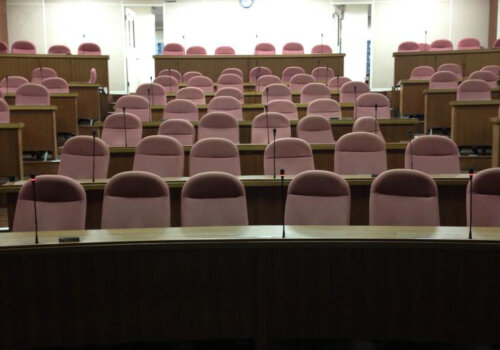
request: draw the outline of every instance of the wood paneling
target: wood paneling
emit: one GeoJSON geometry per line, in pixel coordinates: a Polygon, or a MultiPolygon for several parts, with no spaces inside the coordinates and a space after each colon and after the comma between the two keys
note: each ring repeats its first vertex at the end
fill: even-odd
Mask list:
{"type": "Polygon", "coordinates": [[[25,124],[21,123],[9,123],[5,124],[0,124],[0,147],[1,151],[0,156],[0,176],[13,177],[17,179],[22,179],[24,175],[23,159],[22,130],[25,124]]]}

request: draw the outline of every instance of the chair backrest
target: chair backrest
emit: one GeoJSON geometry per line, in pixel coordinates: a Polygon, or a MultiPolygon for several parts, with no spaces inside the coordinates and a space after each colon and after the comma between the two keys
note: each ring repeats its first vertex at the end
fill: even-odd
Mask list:
{"type": "Polygon", "coordinates": [[[354,110],[354,115],[355,119],[359,117],[366,116],[372,116],[378,119],[390,119],[390,101],[386,96],[379,93],[366,93],[357,97],[354,110]]]}
{"type": "Polygon", "coordinates": [[[296,133],[297,131],[297,137],[304,140],[309,143],[330,144],[334,143],[334,139],[329,120],[324,117],[320,115],[308,115],[308,116],[301,118],[297,124],[296,133]]]}
{"type": "Polygon", "coordinates": [[[453,140],[445,136],[433,135],[425,135],[412,139],[407,146],[405,152],[405,168],[418,170],[430,174],[456,174],[460,172],[459,149],[453,140]]]}
{"type": "Polygon", "coordinates": [[[207,112],[224,112],[232,115],[238,121],[243,120],[243,116],[242,107],[241,103],[236,98],[229,96],[217,96],[212,99],[207,106],[207,112]]]}
{"type": "Polygon", "coordinates": [[[90,75],[88,83],[91,84],[95,84],[97,81],[97,72],[95,68],[91,68],[90,71],[90,75]]]}
{"type": "Polygon", "coordinates": [[[235,53],[235,49],[230,46],[218,46],[215,51],[215,55],[234,55],[235,53]]]}
{"type": "Polygon", "coordinates": [[[262,92],[261,100],[264,105],[274,100],[287,100],[292,101],[292,95],[291,91],[287,85],[279,83],[271,84],[265,87],[265,88],[262,92]]]}
{"type": "Polygon", "coordinates": [[[319,44],[321,45],[317,45],[313,46],[312,51],[311,49],[311,54],[330,54],[333,52],[331,47],[329,45],[319,44]]]}
{"type": "Polygon", "coordinates": [[[398,52],[416,52],[421,50],[419,44],[415,42],[411,41],[406,41],[398,45],[398,52]]]}
{"type": "Polygon", "coordinates": [[[496,39],[492,45],[492,48],[500,48],[500,38],[496,39]]]}
{"type": "Polygon", "coordinates": [[[236,98],[241,104],[244,104],[244,96],[243,91],[237,88],[233,87],[226,87],[220,88],[218,87],[214,97],[228,96],[236,98]]]}
{"type": "Polygon", "coordinates": [[[284,115],[290,120],[297,120],[298,118],[298,111],[296,106],[292,101],[286,100],[274,100],[269,102],[268,107],[268,112],[276,112],[280,113],[284,115]]]}
{"type": "Polygon", "coordinates": [[[281,79],[277,76],[273,75],[263,75],[258,78],[256,82],[256,91],[261,92],[269,85],[272,84],[279,84],[281,83],[281,79]]]}
{"type": "Polygon", "coordinates": [[[282,82],[288,83],[294,75],[299,74],[304,74],[306,73],[304,68],[297,66],[289,66],[282,71],[282,75],[281,78],[282,82]]]}
{"type": "Polygon", "coordinates": [[[500,77],[500,65],[488,65],[481,68],[481,71],[488,71],[493,73],[498,77],[496,78],[500,77]]]}
{"type": "Polygon", "coordinates": [[[491,100],[492,96],[491,93],[491,89],[488,83],[483,80],[475,79],[470,79],[463,82],[458,86],[457,91],[457,101],[468,100],[491,100]]]}
{"type": "Polygon", "coordinates": [[[419,43],[420,51],[430,51],[430,44],[426,43],[419,43]]]}
{"type": "Polygon", "coordinates": [[[86,208],[86,193],[82,186],[75,180],[65,176],[57,175],[41,175],[36,177],[35,182],[27,181],[21,188],[18,195],[12,230],[16,232],[23,231],[35,231],[35,222],[34,199],[36,199],[36,210],[38,231],[67,230],[82,230],[85,228],[86,208]]]}
{"type": "MultiPolygon", "coordinates": [[[[0,123],[9,123],[10,121],[10,111],[9,106],[6,101],[2,98],[0,98],[0,123]]],[[[1,90],[0,93],[1,95],[1,90]]]]}
{"type": "Polygon", "coordinates": [[[48,50],[48,54],[69,55],[71,55],[71,51],[70,48],[64,45],[51,45],[48,50]]]}
{"type": "Polygon", "coordinates": [[[282,50],[282,54],[293,54],[295,55],[304,54],[304,48],[302,44],[297,42],[289,42],[284,45],[282,50]]]}
{"type": "Polygon", "coordinates": [[[166,69],[161,70],[158,75],[158,77],[161,76],[172,76],[176,78],[178,83],[182,82],[182,75],[178,70],[170,68],[166,68],[166,69]]]}
{"type": "Polygon", "coordinates": [[[187,71],[189,72],[185,72],[182,76],[182,81],[187,82],[193,77],[198,76],[203,76],[203,74],[201,72],[197,71],[187,71]]]}
{"type": "Polygon", "coordinates": [[[311,73],[311,74],[315,80],[315,81],[323,83],[326,85],[330,79],[334,77],[335,75],[334,71],[332,68],[325,66],[321,66],[314,68],[311,73]]]}
{"type": "Polygon", "coordinates": [[[78,55],[101,55],[101,51],[100,46],[94,43],[83,43],[79,45],[78,50],[78,55]]]}
{"type": "Polygon", "coordinates": [[[204,91],[205,93],[210,92],[214,92],[214,84],[211,78],[204,76],[195,76],[190,79],[187,83],[188,86],[193,87],[197,87],[204,91]]]}
{"type": "Polygon", "coordinates": [[[176,99],[168,102],[165,106],[163,115],[164,119],[182,119],[190,121],[198,121],[199,117],[198,107],[194,102],[187,100],[180,99],[176,99]]]}
{"type": "MultiPolygon", "coordinates": [[[[472,226],[481,227],[485,227],[500,226],[500,215],[498,215],[500,208],[500,167],[482,170],[474,175],[472,181],[472,226]]],[[[467,225],[470,225],[471,199],[470,200],[471,190],[471,183],[469,182],[466,191],[466,203],[467,225]]]]}
{"type": "Polygon", "coordinates": [[[498,86],[498,78],[496,74],[490,71],[482,70],[480,71],[476,71],[470,74],[468,79],[477,79],[485,81],[490,87],[491,88],[497,88],[498,86]]]}
{"type": "Polygon", "coordinates": [[[446,71],[440,71],[442,72],[437,72],[432,75],[429,81],[429,89],[456,89],[458,86],[458,79],[456,75],[452,72],[446,71]]]}
{"type": "Polygon", "coordinates": [[[58,93],[69,93],[69,86],[67,82],[63,78],[57,77],[49,77],[51,78],[42,79],[44,80],[40,83],[48,89],[49,93],[49,94],[58,93]]]}
{"type": "Polygon", "coordinates": [[[289,184],[285,209],[285,225],[349,225],[350,221],[350,210],[351,202],[349,185],[345,179],[338,175],[332,172],[321,170],[309,170],[296,175],[289,184]]]}
{"type": "Polygon", "coordinates": [[[161,177],[181,177],[184,173],[184,149],[181,143],[176,139],[172,137],[164,135],[151,135],[142,139],[137,146],[134,158],[133,170],[145,171],[153,173],[161,177]]]}
{"type": "Polygon", "coordinates": [[[435,72],[434,68],[430,66],[418,66],[413,69],[410,76],[410,80],[429,80],[430,78],[435,72]]]}
{"type": "Polygon", "coordinates": [[[270,112],[266,113],[262,113],[258,115],[254,118],[252,122],[251,137],[251,144],[267,144],[274,140],[273,129],[276,129],[276,139],[286,137],[291,137],[291,131],[290,122],[287,117],[280,113],[274,112],[270,112]]]}
{"type": "Polygon", "coordinates": [[[363,82],[357,81],[351,81],[342,85],[339,91],[339,103],[354,103],[358,96],[362,95],[360,94],[371,92],[367,84],[363,82]]]}
{"type": "Polygon", "coordinates": [[[273,141],[266,147],[264,154],[264,175],[275,175],[280,174],[280,169],[284,169],[286,175],[295,175],[307,170],[314,170],[314,163],[312,150],[310,145],[305,141],[298,138],[287,137],[285,138],[280,138],[273,141]]]}
{"type": "Polygon", "coordinates": [[[204,172],[213,171],[222,171],[237,176],[241,175],[240,159],[239,150],[233,142],[225,138],[215,137],[198,140],[192,147],[189,159],[189,170],[190,176],[204,172]]]}
{"type": "Polygon", "coordinates": [[[44,79],[51,77],[57,77],[57,73],[53,68],[47,67],[38,67],[34,69],[33,70],[31,76],[31,82],[37,84],[41,84],[44,79]]]}
{"type": "Polygon", "coordinates": [[[254,52],[255,55],[274,55],[276,52],[275,46],[273,44],[269,43],[260,43],[256,45],[254,52]]]}
{"type": "Polygon", "coordinates": [[[324,99],[318,99],[313,101],[308,104],[306,114],[309,115],[319,115],[324,117],[328,119],[338,119],[342,117],[341,107],[338,102],[330,98],[324,99]]]}
{"type": "Polygon", "coordinates": [[[199,122],[198,129],[198,140],[215,137],[224,138],[229,140],[236,144],[240,143],[239,142],[239,124],[237,119],[232,115],[228,113],[224,112],[209,112],[202,117],[199,122]]]}
{"type": "Polygon", "coordinates": [[[339,76],[335,76],[329,80],[327,86],[333,89],[339,89],[346,83],[351,81],[351,79],[347,77],[339,76]]]}
{"type": "Polygon", "coordinates": [[[127,112],[125,113],[113,113],[105,118],[101,138],[110,147],[136,147],[142,138],[142,124],[140,119],[135,115],[127,112]]]}
{"type": "Polygon", "coordinates": [[[9,50],[9,47],[7,43],[3,41],[0,40],[0,54],[7,54],[9,50]]]}
{"type": "Polygon", "coordinates": [[[463,77],[462,66],[458,65],[460,64],[452,63],[446,63],[441,65],[440,65],[437,70],[438,72],[443,71],[448,71],[454,73],[457,77],[458,79],[462,79],[463,77]]]}
{"type": "Polygon", "coordinates": [[[225,226],[248,225],[248,218],[245,189],[243,185],[239,179],[233,175],[222,172],[207,172],[192,176],[184,185],[181,194],[181,226],[225,226]]]}
{"type": "Polygon", "coordinates": [[[457,49],[460,50],[474,50],[481,49],[481,45],[478,39],[474,38],[463,38],[458,42],[457,49]]]}
{"type": "Polygon", "coordinates": [[[393,169],[380,174],[373,182],[370,190],[369,211],[369,219],[370,225],[422,226],[439,226],[440,222],[437,186],[432,178],[428,175],[417,170],[405,169],[393,169]]]}
{"type": "Polygon", "coordinates": [[[337,141],[334,156],[334,168],[336,173],[341,174],[379,174],[387,169],[387,159],[385,143],[382,139],[373,133],[363,132],[354,132],[342,135],[337,141]]]}
{"type": "Polygon", "coordinates": [[[125,111],[125,112],[136,115],[141,121],[151,121],[152,117],[152,113],[150,107],[148,99],[142,96],[136,95],[126,95],[121,97],[116,101],[115,108],[115,112],[119,113],[125,111]]]}
{"type": "Polygon", "coordinates": [[[35,45],[31,42],[27,41],[17,41],[12,44],[11,51],[12,54],[36,54],[36,49],[35,45]]]}
{"type": "Polygon", "coordinates": [[[243,79],[244,79],[244,75],[242,70],[238,68],[231,67],[223,69],[219,76],[219,77],[225,74],[235,74],[239,76],[243,79]]]}
{"type": "Polygon", "coordinates": [[[104,141],[100,139],[85,135],[71,137],[63,144],[58,171],[58,174],[67,176],[76,179],[92,179],[94,174],[94,179],[106,179],[109,165],[110,155],[108,147],[104,141]]]}
{"type": "Polygon", "coordinates": [[[0,91],[5,94],[6,93],[16,93],[18,88],[23,85],[29,83],[29,82],[25,77],[19,76],[5,76],[0,82],[0,91]]]}
{"type": "Polygon", "coordinates": [[[430,51],[446,51],[453,50],[453,45],[451,41],[446,39],[439,39],[434,41],[433,41],[430,46],[430,51]]]}
{"type": "Polygon", "coordinates": [[[321,99],[327,99],[331,98],[331,92],[329,87],[324,84],[315,82],[316,83],[310,83],[304,86],[301,91],[300,99],[300,103],[309,103],[316,100],[321,99]]]}
{"type": "Polygon", "coordinates": [[[50,97],[48,89],[40,84],[26,83],[18,88],[16,92],[15,103],[17,105],[50,105],[50,97]]]}
{"type": "Polygon", "coordinates": [[[157,77],[156,77],[153,82],[163,86],[166,92],[169,93],[176,93],[179,89],[179,81],[173,76],[168,76],[162,75],[157,77]]]}
{"type": "Polygon", "coordinates": [[[221,75],[220,75],[217,81],[217,90],[218,90],[222,88],[231,87],[236,88],[242,91],[243,91],[243,78],[239,75],[230,73],[226,73],[221,75]]]}
{"type": "Polygon", "coordinates": [[[200,46],[192,46],[187,49],[186,52],[187,55],[206,55],[207,53],[206,49],[204,47],[200,46]]]}
{"type": "Polygon", "coordinates": [[[182,88],[176,92],[176,99],[182,99],[191,101],[197,105],[204,105],[206,104],[206,100],[205,93],[201,88],[192,86],[182,88]]]}
{"type": "Polygon", "coordinates": [[[156,105],[163,106],[167,104],[166,92],[163,86],[157,83],[144,83],[137,87],[136,94],[145,98],[146,98],[151,105],[156,105]]]}
{"type": "Polygon", "coordinates": [[[367,132],[376,134],[378,136],[385,142],[385,139],[383,135],[379,125],[378,120],[373,117],[369,116],[364,116],[366,117],[358,117],[354,122],[352,131],[355,132],[367,132]]]}
{"type": "Polygon", "coordinates": [[[180,44],[176,43],[169,43],[165,45],[163,49],[163,55],[184,55],[185,53],[184,47],[180,44]]]}
{"type": "Polygon", "coordinates": [[[291,91],[300,92],[303,88],[305,86],[308,84],[315,82],[315,81],[312,75],[304,73],[300,73],[293,75],[290,79],[289,85],[291,91]]]}
{"type": "Polygon", "coordinates": [[[104,189],[102,208],[101,229],[122,228],[136,228],[159,227],[166,227],[170,226],[170,200],[169,189],[167,185],[159,176],[149,172],[137,171],[127,171],[115,175],[108,181],[104,189]]]}
{"type": "Polygon", "coordinates": [[[177,140],[184,146],[189,146],[195,144],[195,129],[191,122],[181,119],[169,119],[160,124],[158,131],[158,134],[161,135],[171,136],[177,140]]]}
{"type": "Polygon", "coordinates": [[[255,83],[257,80],[259,78],[265,75],[272,75],[272,71],[270,68],[263,66],[258,66],[250,69],[249,74],[249,82],[251,82],[255,83]]]}

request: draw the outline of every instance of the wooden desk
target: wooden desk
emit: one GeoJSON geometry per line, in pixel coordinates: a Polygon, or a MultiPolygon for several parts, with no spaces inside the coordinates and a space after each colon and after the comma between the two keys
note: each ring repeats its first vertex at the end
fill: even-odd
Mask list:
{"type": "Polygon", "coordinates": [[[500,165],[500,118],[498,117],[494,117],[490,119],[490,121],[492,125],[492,160],[491,167],[499,167],[500,165]]]}
{"type": "Polygon", "coordinates": [[[57,152],[56,129],[56,120],[55,113],[58,107],[54,106],[10,106],[10,120],[14,123],[24,123],[22,142],[23,140],[23,152],[34,152],[47,151],[52,152],[52,159],[56,158],[57,152]]]}
{"type": "Polygon", "coordinates": [[[429,80],[401,80],[400,83],[401,88],[400,91],[400,115],[406,116],[413,115],[424,115],[425,111],[423,90],[428,89],[429,84],[429,80]]]}
{"type": "Polygon", "coordinates": [[[298,66],[302,67],[309,73],[318,66],[327,66],[333,69],[336,75],[342,76],[344,72],[344,60],[345,54],[306,54],[302,55],[215,55],[193,55],[175,56],[157,55],[153,56],[155,61],[155,76],[162,70],[170,67],[183,73],[189,71],[198,71],[216,81],[223,69],[232,67],[241,69],[244,75],[244,81],[249,81],[248,73],[250,69],[258,65],[269,67],[275,75],[281,76],[282,71],[289,66],[298,66]]]}
{"type": "Polygon", "coordinates": [[[23,179],[24,173],[23,161],[22,130],[25,124],[21,123],[5,123],[7,124],[0,123],[0,149],[2,150],[0,153],[0,176],[10,177],[14,177],[17,179],[23,179]]]}
{"type": "Polygon", "coordinates": [[[481,146],[492,147],[492,131],[491,118],[498,117],[500,100],[491,100],[489,101],[454,101],[450,102],[452,110],[451,129],[451,136],[458,146],[481,146]]]}
{"type": "Polygon", "coordinates": [[[69,83],[70,92],[78,95],[77,99],[78,101],[78,118],[84,118],[91,119],[100,120],[100,107],[99,84],[75,83],[69,83]]]}

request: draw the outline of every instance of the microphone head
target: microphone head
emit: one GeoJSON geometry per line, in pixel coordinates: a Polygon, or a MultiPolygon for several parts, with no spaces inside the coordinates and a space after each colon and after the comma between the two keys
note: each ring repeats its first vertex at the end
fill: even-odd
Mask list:
{"type": "Polygon", "coordinates": [[[35,174],[31,173],[30,176],[30,180],[31,182],[35,182],[36,181],[36,177],[35,174]]]}
{"type": "Polygon", "coordinates": [[[97,131],[94,130],[93,133],[93,137],[97,137],[97,131]]]}
{"type": "Polygon", "coordinates": [[[285,171],[282,167],[280,170],[280,176],[283,177],[284,177],[285,173],[285,171]]]}
{"type": "Polygon", "coordinates": [[[474,170],[475,169],[471,168],[469,170],[469,177],[471,177],[471,179],[474,174],[474,170]]]}
{"type": "Polygon", "coordinates": [[[273,132],[274,138],[276,135],[277,129],[275,128],[273,128],[273,132]]]}

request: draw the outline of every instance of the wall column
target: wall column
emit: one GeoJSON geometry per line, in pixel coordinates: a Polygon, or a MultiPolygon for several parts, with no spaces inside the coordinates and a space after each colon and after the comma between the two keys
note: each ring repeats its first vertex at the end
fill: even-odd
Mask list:
{"type": "Polygon", "coordinates": [[[488,43],[490,47],[496,39],[497,37],[498,14],[498,0],[490,0],[490,4],[489,23],[489,28],[488,43]]]}

